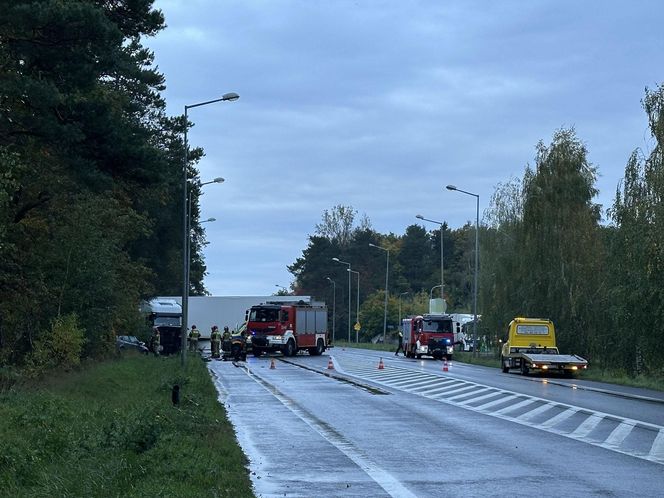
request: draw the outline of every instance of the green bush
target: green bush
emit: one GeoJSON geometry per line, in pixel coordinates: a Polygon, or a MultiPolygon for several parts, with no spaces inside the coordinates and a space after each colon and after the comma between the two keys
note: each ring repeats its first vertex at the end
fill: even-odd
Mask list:
{"type": "Polygon", "coordinates": [[[48,370],[57,368],[61,370],[68,371],[80,364],[82,349],[85,341],[83,330],[79,327],[77,317],[74,313],[64,316],[59,316],[52,321],[50,333],[44,333],[35,341],[34,349],[27,362],[28,366],[27,373],[34,377],[39,375],[48,370]]]}

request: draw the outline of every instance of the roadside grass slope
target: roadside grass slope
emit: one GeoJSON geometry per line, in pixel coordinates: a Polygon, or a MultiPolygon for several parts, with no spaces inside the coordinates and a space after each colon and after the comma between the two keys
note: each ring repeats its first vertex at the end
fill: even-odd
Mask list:
{"type": "Polygon", "coordinates": [[[245,456],[240,449],[204,363],[191,355],[183,371],[179,358],[156,358],[128,353],[117,360],[87,366],[80,371],[46,379],[38,383],[17,386],[0,394],[0,487],[2,496],[171,497],[253,497],[245,456]],[[179,407],[172,404],[171,394],[174,383],[181,387],[179,407]]]}

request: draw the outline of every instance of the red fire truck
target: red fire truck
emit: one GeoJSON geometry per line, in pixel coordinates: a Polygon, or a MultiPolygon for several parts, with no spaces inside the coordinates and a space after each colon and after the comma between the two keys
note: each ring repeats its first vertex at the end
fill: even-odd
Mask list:
{"type": "Polygon", "coordinates": [[[432,356],[435,359],[451,359],[453,354],[454,338],[453,320],[451,316],[447,314],[424,314],[426,315],[410,317],[402,320],[403,348],[406,356],[411,358],[414,357],[420,358],[424,355],[432,356]]]}
{"type": "Polygon", "coordinates": [[[310,355],[320,355],[330,346],[327,329],[328,325],[327,309],[324,305],[308,304],[301,301],[296,303],[272,302],[252,306],[247,315],[247,333],[251,339],[251,347],[255,357],[267,352],[281,352],[286,356],[294,356],[299,350],[307,349],[310,355]]]}

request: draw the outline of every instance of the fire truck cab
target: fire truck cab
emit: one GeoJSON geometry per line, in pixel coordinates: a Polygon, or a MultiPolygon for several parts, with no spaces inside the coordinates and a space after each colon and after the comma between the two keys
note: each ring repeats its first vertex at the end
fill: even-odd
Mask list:
{"type": "Polygon", "coordinates": [[[307,349],[310,355],[320,355],[330,346],[327,329],[327,308],[323,305],[311,305],[303,302],[293,303],[268,303],[252,306],[247,315],[247,334],[250,339],[253,354],[258,357],[267,352],[281,352],[286,356],[294,356],[300,349],[307,349]]]}
{"type": "Polygon", "coordinates": [[[405,355],[410,358],[417,357],[419,360],[423,355],[431,356],[435,359],[451,359],[453,355],[454,339],[453,321],[451,316],[446,314],[427,314],[407,318],[402,320],[402,327],[403,341],[402,345],[405,355]]]}

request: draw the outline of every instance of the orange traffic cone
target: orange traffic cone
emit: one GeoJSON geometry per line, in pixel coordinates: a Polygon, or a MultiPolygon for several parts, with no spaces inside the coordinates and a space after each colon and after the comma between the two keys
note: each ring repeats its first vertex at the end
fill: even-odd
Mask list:
{"type": "Polygon", "coordinates": [[[449,360],[445,359],[443,365],[442,371],[444,372],[448,372],[449,368],[448,361],[449,360]]]}
{"type": "Polygon", "coordinates": [[[380,370],[384,369],[384,365],[382,357],[381,357],[378,365],[378,369],[380,370]]]}
{"type": "Polygon", "coordinates": [[[328,361],[328,364],[327,369],[334,369],[333,361],[331,357],[330,357],[328,361]]]}
{"type": "Polygon", "coordinates": [[[273,359],[271,359],[270,369],[275,369],[276,367],[275,360],[273,359]]]}

